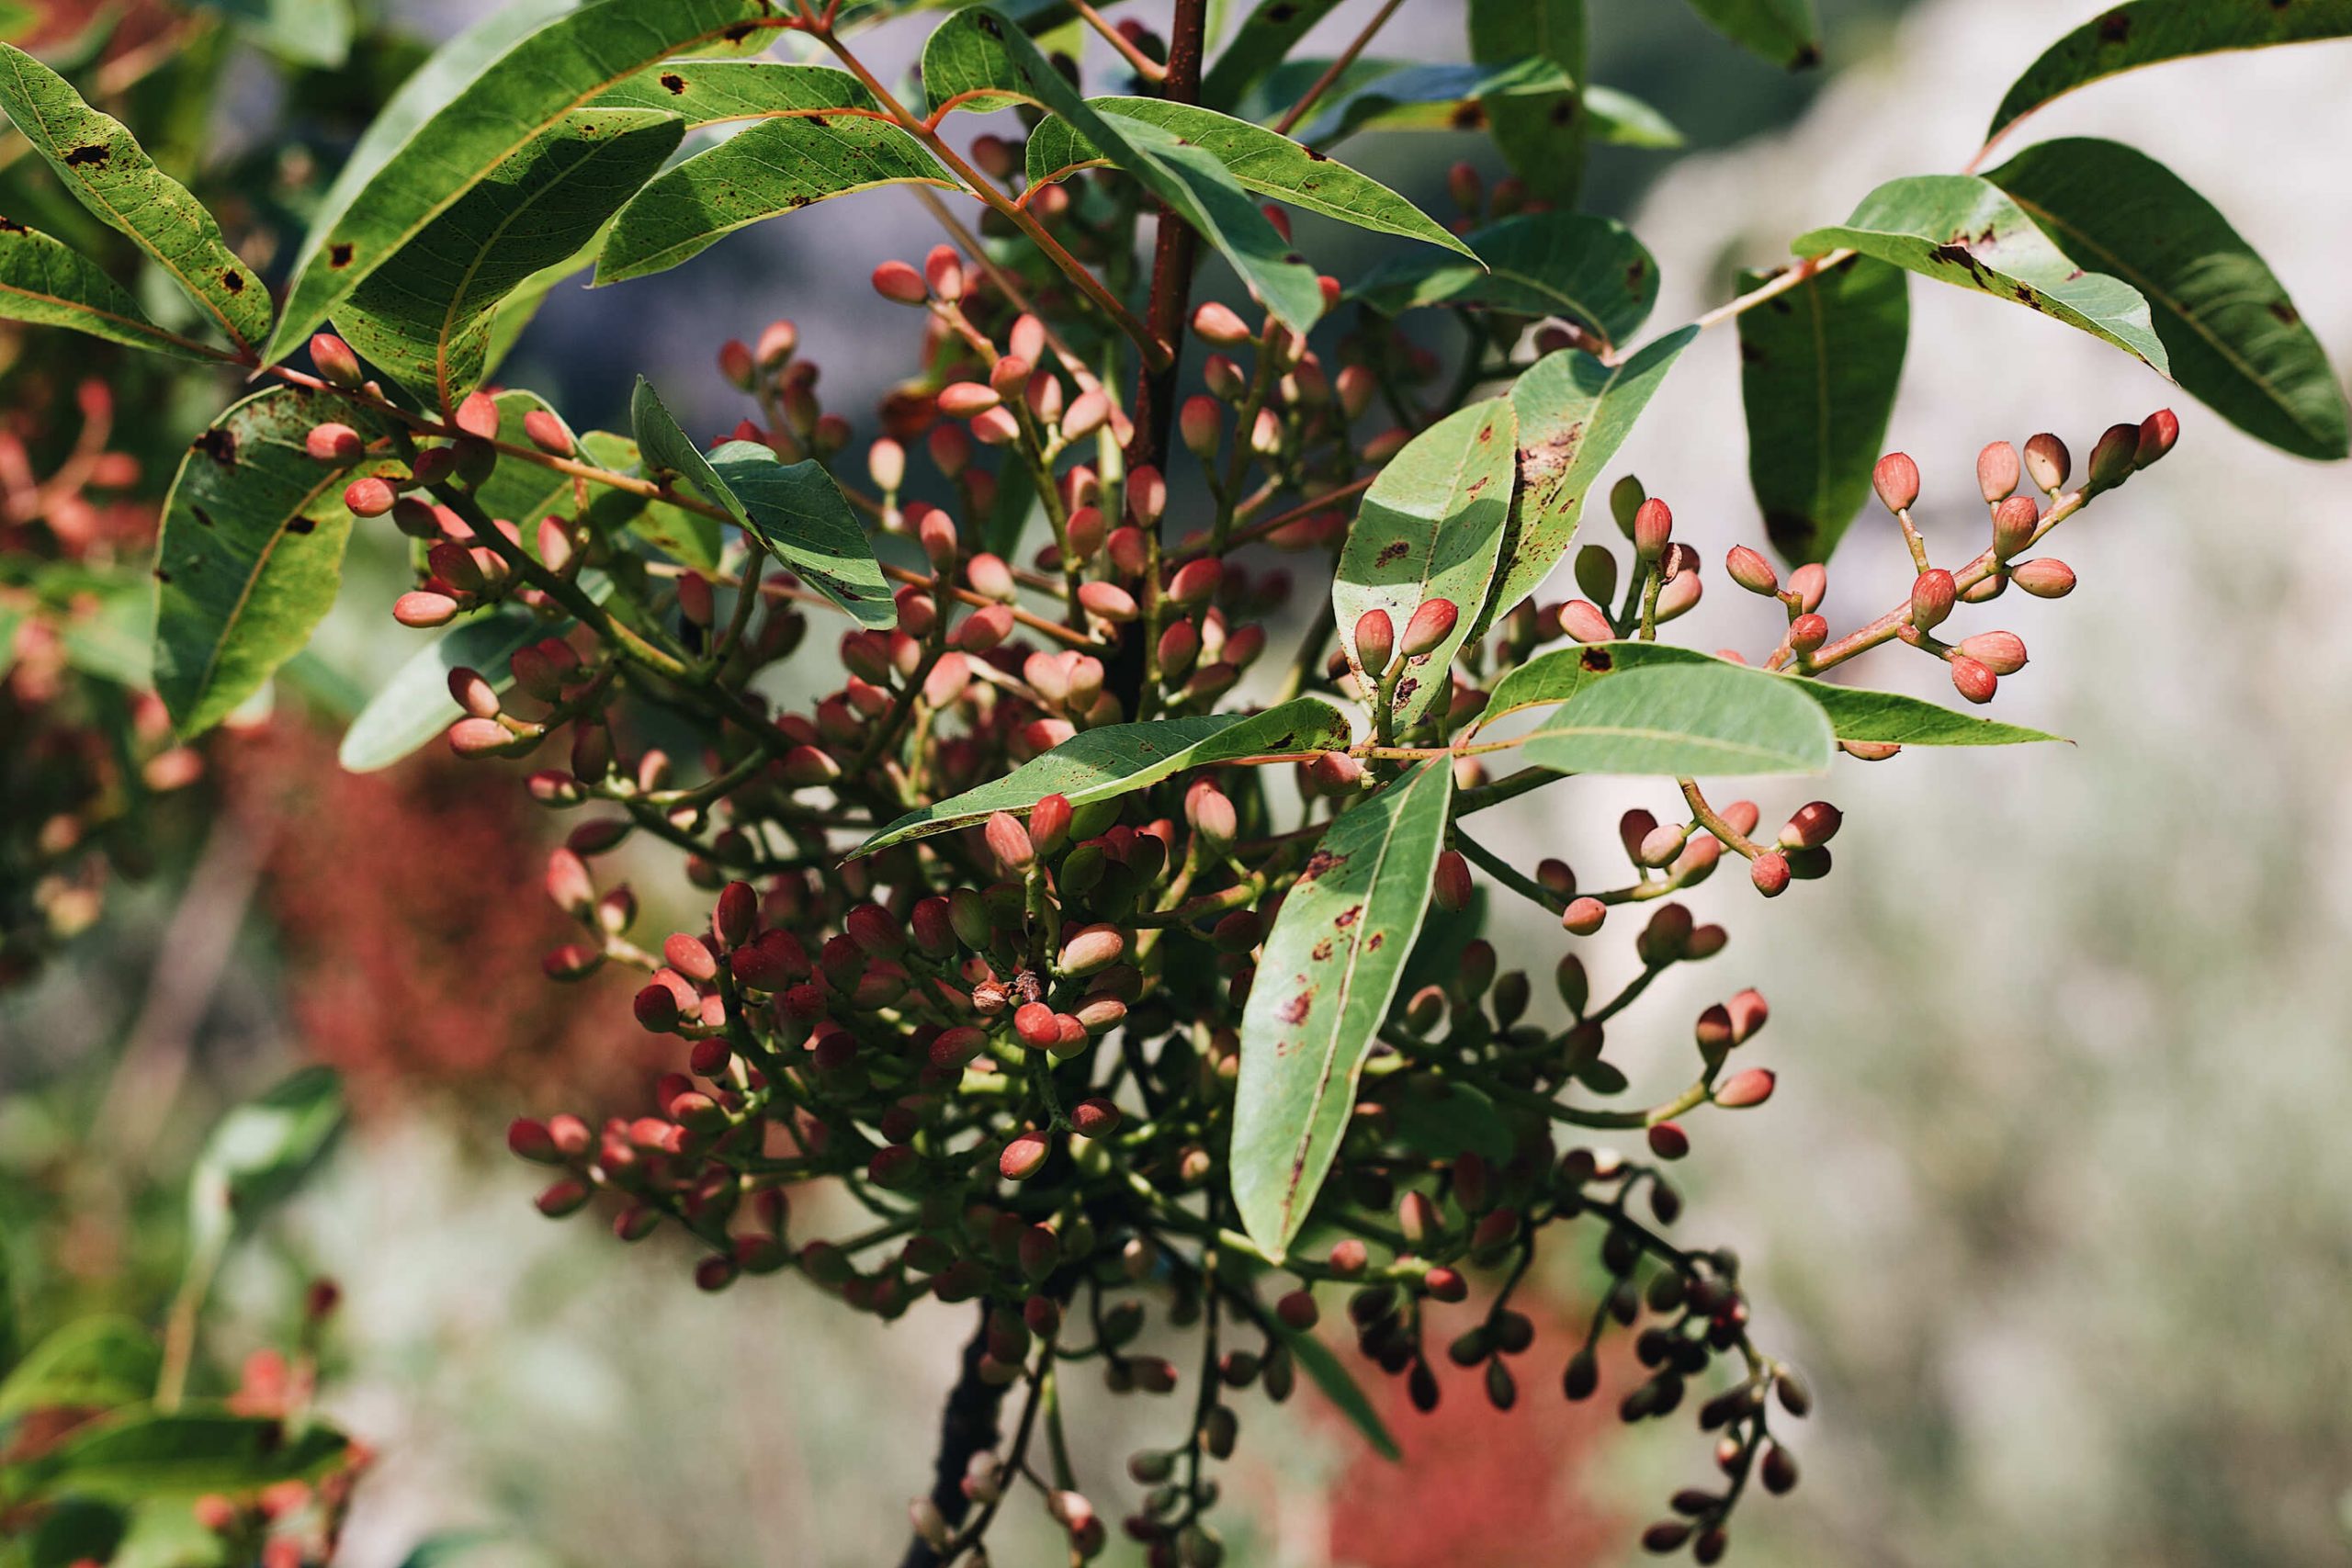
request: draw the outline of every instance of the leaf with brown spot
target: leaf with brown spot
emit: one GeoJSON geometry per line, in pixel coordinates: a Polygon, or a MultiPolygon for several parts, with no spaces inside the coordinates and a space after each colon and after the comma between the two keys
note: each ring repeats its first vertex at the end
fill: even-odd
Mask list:
{"type": "Polygon", "coordinates": [[[192,360],[206,356],[193,344],[151,321],[130,295],[92,262],[53,238],[17,223],[0,220],[0,318],[70,329],[104,339],[192,360]]]}
{"type": "Polygon", "coordinates": [[[1267,938],[1244,1013],[1228,1178],[1238,1214],[1250,1236],[1278,1260],[1306,1224],[1346,1132],[1363,1066],[1397,991],[1406,958],[1427,914],[1454,793],[1452,767],[1442,758],[1426,761],[1336,818],[1323,836],[1328,858],[1292,887],[1267,938]],[[1342,917],[1361,909],[1361,919],[1342,924],[1342,917]]]}

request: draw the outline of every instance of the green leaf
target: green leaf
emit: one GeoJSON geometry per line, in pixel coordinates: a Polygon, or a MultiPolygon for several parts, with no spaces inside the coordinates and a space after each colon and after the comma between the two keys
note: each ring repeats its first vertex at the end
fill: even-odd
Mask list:
{"type": "MultiPolygon", "coordinates": [[[[1859,254],[1740,314],[1738,320],[1743,399],[1747,422],[1749,479],[1770,543],[1791,562],[1826,561],[1871,493],[1871,472],[1881,450],[1904,363],[1908,329],[1907,284],[1901,268],[1859,254]]],[[[1770,275],[1743,271],[1738,287],[1742,294],[1761,285],[1770,275]]]]}
{"type": "MultiPolygon", "coordinates": [[[[591,486],[589,517],[593,529],[611,536],[626,530],[676,560],[710,575],[718,571],[723,544],[721,526],[717,520],[663,502],[650,502],[629,492],[591,486]]],[[[590,431],[578,437],[584,457],[600,468],[635,475],[642,470],[640,449],[634,440],[608,432],[590,431]]]]}
{"type": "Polygon", "coordinates": [[[496,307],[539,271],[573,256],[658,169],[684,134],[682,118],[655,110],[590,108],[574,111],[508,158],[424,229],[417,239],[355,290],[335,310],[335,325],[356,350],[409,389],[452,408],[477,387],[484,371],[496,307]]]}
{"type": "MultiPolygon", "coordinates": [[[[1166,131],[1216,158],[1244,190],[1365,229],[1415,239],[1467,255],[1472,253],[1463,242],[1392,189],[1283,135],[1215,111],[1154,98],[1099,97],[1086,100],[1098,112],[1166,131]]],[[[1027,153],[1030,184],[1057,179],[1102,157],[1069,120],[1046,119],[1030,138],[1027,153]]]]}
{"type": "Polygon", "coordinates": [[[2347,411],[2345,396],[2326,353],[2268,267],[2212,205],[2165,166],[2128,146],[2096,139],[2066,139],[2032,146],[1985,177],[2017,202],[2076,264],[2119,276],[2146,298],[2178,384],[2248,433],[2298,456],[2332,460],[2347,456],[2347,411]]]}
{"type": "Polygon", "coordinates": [[[1295,1363],[1382,1457],[1393,1462],[1401,1462],[1403,1455],[1392,1433],[1345,1363],[1317,1337],[1290,1329],[1277,1318],[1269,1318],[1266,1323],[1290,1351],[1295,1363]]]}
{"type": "Polygon", "coordinates": [[[1817,23],[1813,13],[1813,0],[1689,0],[1692,7],[1718,32],[1766,61],[1795,71],[1817,64],[1821,56],[1817,23]]]}
{"type": "Polygon", "coordinates": [[[2136,0],[2107,9],[2050,47],[2008,90],[1991,121],[1987,140],[2052,99],[2095,81],[2135,68],[2196,55],[2352,36],[2352,0],[2136,0]]]}
{"type": "Polygon", "coordinates": [[[1532,96],[1503,96],[1486,100],[1484,118],[1497,149],[1536,199],[1572,207],[1581,186],[1588,130],[1579,88],[1587,74],[1588,46],[1585,0],[1469,0],[1466,19],[1472,60],[1487,64],[1532,56],[1555,67],[1570,85],[1557,91],[1532,96]]]}
{"type": "Polygon", "coordinates": [[[1235,108],[1250,90],[1282,63],[1293,47],[1339,4],[1339,0],[1260,0],[1202,80],[1200,97],[1204,105],[1226,111],[1235,108]]]}
{"type": "Polygon", "coordinates": [[[110,341],[193,360],[208,357],[194,345],[151,321],[128,292],[94,264],[52,237],[0,218],[0,318],[68,328],[110,341]]]}
{"type": "Polygon", "coordinates": [[[631,421],[645,473],[658,481],[673,477],[684,481],[709,503],[724,509],[741,526],[751,527],[750,513],[695,443],[672,416],[647,378],[640,375],[635,383],[630,406],[631,421]]]}
{"type": "Polygon", "coordinates": [[[0,1472],[9,1492],[23,1500],[66,1495],[136,1502],[161,1496],[191,1497],[210,1493],[248,1494],[282,1481],[312,1478],[340,1462],[349,1447],[343,1436],[321,1426],[289,1434],[283,1420],[193,1409],[169,1414],[135,1407],[78,1428],[55,1448],[0,1472]]]}
{"type": "Polygon", "coordinates": [[[1385,611],[1399,641],[1416,611],[1429,599],[1450,599],[1460,614],[1450,634],[1431,650],[1416,658],[1396,685],[1393,709],[1400,723],[1410,723],[1450,688],[1446,673],[1493,590],[1510,513],[1515,466],[1517,419],[1510,400],[1497,398],[1458,410],[1413,439],[1386,464],[1366,493],[1339,555],[1331,592],[1334,617],[1351,662],[1359,664],[1354,632],[1359,617],[1375,609],[1385,611]]]}
{"type": "Polygon", "coordinates": [[[232,1109],[213,1128],[191,1178],[189,1193],[191,1245],[198,1252],[220,1247],[239,1224],[249,1224],[263,1209],[291,1193],[320,1158],[342,1125],[345,1108],[338,1073],[315,1066],[296,1072],[257,1098],[232,1109]]]}
{"type": "Polygon", "coordinates": [[[594,286],[601,287],[667,270],[695,256],[729,232],[828,199],[899,183],[958,189],[922,145],[895,125],[870,118],[844,116],[836,118],[785,118],[764,119],[654,179],[621,212],[598,264],[594,286]]]}
{"type": "Polygon", "coordinates": [[[2024,305],[2134,354],[2161,373],[2168,373],[2167,355],[2151,323],[2148,302],[2124,281],[2077,268],[2009,197],[1986,181],[1973,175],[1923,175],[1894,179],[1870,192],[1845,224],[1814,230],[1793,242],[1795,254],[1815,255],[1847,247],[1942,282],[2024,305]]]}
{"type": "Polygon", "coordinates": [[[206,0],[209,6],[234,18],[243,31],[281,58],[298,64],[326,69],[340,69],[346,62],[354,32],[350,0],[206,0]]]}
{"type": "Polygon", "coordinates": [[[409,659],[367,703],[346,730],[338,750],[339,764],[351,773],[375,772],[402,760],[447,728],[461,714],[448,692],[448,671],[461,666],[478,671],[502,694],[514,684],[510,659],[520,649],[564,631],[570,623],[547,620],[518,605],[508,605],[449,628],[409,659]]]}
{"type": "Polygon", "coordinates": [[[184,458],[166,501],[158,551],[153,651],[155,686],[183,739],[210,728],[259,690],[277,667],[301,649],[334,602],[353,519],[341,498],[354,468],[316,461],[305,450],[306,433],[322,421],[342,421],[369,434],[368,418],[340,398],[290,388],[273,388],[236,403],[199,437],[184,458]]]}
{"type": "Polygon", "coordinates": [[[863,856],[901,842],[972,826],[999,810],[1023,815],[1047,795],[1062,794],[1074,807],[1109,800],[1148,787],[1182,771],[1257,755],[1303,755],[1348,747],[1351,735],[1344,714],[1319,698],[1299,697],[1256,715],[1200,715],[1097,728],[1081,732],[1001,778],[900,817],[854,852],[863,856]]]}
{"type": "Polygon", "coordinates": [[[748,511],[750,530],[786,565],[864,626],[887,629],[897,625],[896,603],[865,533],[837,482],[821,464],[811,458],[786,466],[769,446],[747,442],[729,442],[711,454],[712,468],[748,511]]]}
{"type": "Polygon", "coordinates": [[[395,130],[360,147],[374,165],[351,191],[339,179],[307,240],[267,357],[274,361],[298,346],[370,276],[483,182],[603,92],[673,53],[781,26],[786,18],[765,0],[601,0],[555,17],[482,66],[481,43],[443,50],[427,67],[434,79],[399,107],[395,130]]]}
{"type": "Polygon", "coordinates": [[[1698,330],[1689,325],[1645,345],[1615,367],[1577,348],[1557,351],[1531,367],[1514,385],[1510,398],[1518,413],[1518,481],[1498,586],[1474,626],[1473,636],[1481,634],[1539,588],[1569,548],[1580,522],[1581,503],[1698,330]]]}
{"type": "Polygon", "coordinates": [[[1432,1075],[1416,1075],[1411,1084],[1387,1102],[1396,1140],[1409,1149],[1448,1161],[1466,1150],[1494,1161],[1508,1160],[1515,1151],[1515,1138],[1489,1098],[1478,1089],[1432,1075]]]}
{"type": "Polygon", "coordinates": [[[1303,333],[1323,313],[1323,296],[1315,270],[1292,259],[1289,245],[1216,157],[1153,125],[1129,118],[1114,120],[1092,108],[1017,27],[990,6],[975,6],[957,12],[932,34],[923,53],[923,84],[934,114],[960,99],[956,107],[983,111],[1023,97],[1069,121],[1085,141],[1193,227],[1254,288],[1276,319],[1303,333]]]}
{"type": "Polygon", "coordinates": [[[88,1499],[69,1499],[47,1510],[24,1540],[23,1568],[74,1568],[82,1563],[115,1563],[130,1523],[123,1510],[88,1499]]]}
{"type": "Polygon", "coordinates": [[[2001,745],[2061,739],[2035,729],[1974,717],[1913,697],[1740,666],[1690,649],[1667,644],[1627,640],[1549,651],[1516,667],[1494,685],[1479,722],[1482,728],[1525,708],[1566,703],[1614,675],[1670,667],[1707,667],[1733,671],[1735,676],[1778,682],[1804,695],[1826,715],[1836,739],[1929,746],[2001,745]]]}
{"type": "Polygon", "coordinates": [[[98,1315],[72,1321],[38,1344],[0,1384],[0,1423],[47,1408],[109,1409],[143,1401],[153,1392],[162,1357],[153,1336],[140,1324],[122,1316],[98,1315]]]}
{"type": "Polygon", "coordinates": [[[0,43],[0,109],[85,208],[130,240],[198,303],[242,353],[257,346],[269,333],[272,314],[268,291],[255,274],[226,244],[217,221],[186,188],[163,173],[119,121],[89,107],[65,80],[18,48],[0,43]]]}
{"type": "Polygon", "coordinates": [[[1283,903],[1269,935],[1245,1006],[1230,1155],[1230,1183],[1238,1213],[1250,1236],[1278,1263],[1308,1217],[1346,1130],[1363,1066],[1385,1019],[1431,898],[1433,873],[1450,819],[1454,777],[1448,759],[1428,761],[1333,820],[1283,903]]]}
{"type": "Polygon", "coordinates": [[[1521,750],[1528,762],[1570,773],[1736,776],[1825,771],[1834,752],[1832,728],[1821,707],[1785,678],[1719,660],[1662,667],[1631,668],[1606,680],[1589,682],[1527,739],[1521,750]]]}
{"type": "Polygon", "coordinates": [[[1646,318],[1657,293],[1657,270],[1648,253],[1624,226],[1611,220],[1563,212],[1520,215],[1475,231],[1466,238],[1486,268],[1465,261],[1399,257],[1373,271],[1351,293],[1374,310],[1393,316],[1413,308],[1442,305],[1493,310],[1531,317],[1564,316],[1584,324],[1610,344],[1623,342],[1646,318]]]}

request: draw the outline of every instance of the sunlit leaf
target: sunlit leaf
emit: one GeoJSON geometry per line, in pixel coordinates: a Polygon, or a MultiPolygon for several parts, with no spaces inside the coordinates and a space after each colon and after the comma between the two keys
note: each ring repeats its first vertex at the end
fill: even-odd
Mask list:
{"type": "Polygon", "coordinates": [[[73,1320],[34,1347],[0,1384],[0,1423],[48,1407],[101,1411],[141,1402],[152,1395],[162,1359],[153,1336],[135,1321],[113,1315],[96,1315],[73,1320]]]}
{"type": "Polygon", "coordinates": [[[118,343],[192,360],[206,357],[196,347],[151,321],[130,295],[95,264],[51,237],[0,218],[0,318],[68,328],[118,343]]]}
{"type": "Polygon", "coordinates": [[[1849,248],[1942,282],[2018,303],[2105,340],[2166,373],[2168,357],[2152,325],[2148,301],[2123,280],[2077,267],[2007,196],[1984,179],[1970,175],[1922,175],[1894,179],[1870,192],[1845,224],[1816,229],[1797,238],[1792,249],[1801,256],[1849,248]]]}
{"type": "Polygon", "coordinates": [[[1257,755],[1306,755],[1349,746],[1351,735],[1344,714],[1319,698],[1301,696],[1255,715],[1199,715],[1091,728],[1080,733],[1002,777],[901,817],[858,848],[857,854],[869,854],[891,845],[978,824],[998,810],[1024,816],[1046,795],[1063,794],[1075,807],[1111,799],[1148,787],[1182,771],[1257,755]]]}
{"type": "MultiPolygon", "coordinates": [[[[1900,378],[1908,333],[1907,280],[1901,268],[1859,254],[1741,313],[1738,327],[1750,482],[1770,542],[1791,562],[1826,561],[1870,493],[1870,473],[1880,453],[1900,378]]],[[[1767,281],[1764,273],[1743,272],[1738,288],[1744,293],[1767,281]]]]}
{"type": "Polygon", "coordinates": [[[786,465],[765,445],[730,441],[711,453],[711,467],[748,512],[750,529],[783,564],[865,626],[888,629],[897,624],[895,601],[866,534],[836,480],[813,458],[786,465]]]}
{"type": "Polygon", "coordinates": [[[1521,752],[1529,763],[1573,773],[1734,776],[1826,771],[1834,752],[1832,727],[1821,708],[1792,682],[1762,671],[1713,660],[1629,670],[1585,685],[1527,739],[1521,752]]]}
{"type": "Polygon", "coordinates": [[[1375,1041],[1431,898],[1432,878],[1450,818],[1454,779],[1448,759],[1428,761],[1334,819],[1285,899],[1265,942],[1244,1010],[1230,1154],[1230,1184],[1238,1213],[1250,1238],[1278,1260],[1306,1223],[1347,1128],[1365,1058],[1375,1041]]]}

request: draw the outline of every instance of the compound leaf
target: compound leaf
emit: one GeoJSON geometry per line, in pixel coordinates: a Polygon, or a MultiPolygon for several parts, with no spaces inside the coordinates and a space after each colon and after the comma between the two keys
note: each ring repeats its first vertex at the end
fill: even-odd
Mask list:
{"type": "MultiPolygon", "coordinates": [[[[1907,281],[1900,267],[1858,254],[1744,312],[1738,318],[1743,400],[1747,432],[1749,480],[1770,543],[1791,562],[1826,561],[1870,493],[1870,475],[1887,427],[1905,353],[1908,328],[1907,281]]],[[[1770,275],[1744,271],[1738,284],[1742,293],[1760,286],[1770,275]]]]}
{"type": "Polygon", "coordinates": [[[1450,819],[1454,777],[1448,759],[1427,761],[1334,820],[1286,897],[1266,941],[1244,1010],[1230,1156],[1230,1184],[1238,1213],[1250,1237],[1278,1262],[1307,1219],[1346,1130],[1364,1060],[1376,1038],[1430,902],[1434,870],[1450,819]]]}
{"type": "Polygon", "coordinates": [[[2153,327],[2148,301],[2128,284],[2113,276],[2082,270],[1998,187],[1974,175],[1913,175],[1886,182],[1865,197],[1847,223],[1817,229],[1799,237],[1792,247],[1799,255],[1815,255],[1847,247],[1931,278],[2025,306],[2107,341],[2168,375],[2168,355],[2153,327]]]}
{"type": "Polygon", "coordinates": [[[1000,810],[1022,816],[1047,795],[1062,794],[1077,807],[1142,790],[1182,771],[1257,755],[1306,755],[1349,746],[1351,733],[1344,714],[1322,699],[1300,696],[1255,715],[1196,715],[1086,729],[1000,779],[907,814],[859,847],[855,853],[865,855],[905,841],[971,826],[1000,810]]]}

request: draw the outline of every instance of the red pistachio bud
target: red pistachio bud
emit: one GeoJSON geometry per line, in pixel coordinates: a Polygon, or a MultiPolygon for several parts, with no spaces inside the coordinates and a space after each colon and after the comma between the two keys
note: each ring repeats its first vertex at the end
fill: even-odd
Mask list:
{"type": "Polygon", "coordinates": [[[678,1023],[679,1009],[677,998],[667,986],[657,982],[645,987],[637,993],[633,1002],[633,1012],[639,1025],[650,1032],[668,1032],[678,1023]]]}
{"type": "Polygon", "coordinates": [[[1916,503],[1920,489],[1920,476],[1916,463],[1905,453],[1895,452],[1883,457],[1873,468],[1871,478],[1873,488],[1881,502],[1891,512],[1900,512],[1916,503]]]}
{"type": "Polygon", "coordinates": [[[919,306],[926,303],[927,288],[923,276],[908,262],[894,259],[880,264],[872,274],[872,285],[877,294],[889,301],[912,306],[919,306]]]}
{"type": "Polygon", "coordinates": [[[1102,620],[1115,624],[1122,624],[1135,620],[1140,612],[1135,597],[1125,590],[1111,582],[1098,581],[1080,584],[1078,594],[1079,603],[1088,612],[1102,620]]]}
{"type": "Polygon", "coordinates": [[[943,243],[935,246],[927,254],[923,270],[925,279],[933,295],[944,301],[952,303],[961,299],[965,292],[966,281],[960,257],[952,246],[943,243]]]}
{"type": "Polygon", "coordinates": [[[1824,801],[1815,801],[1800,807],[1785,823],[1779,836],[1779,842],[1784,849],[1812,849],[1826,844],[1833,839],[1842,824],[1842,814],[1833,806],[1824,801]]]}
{"type": "Polygon", "coordinates": [[[756,379],[756,368],[752,349],[740,340],[731,339],[721,344],[717,356],[717,366],[723,378],[739,390],[751,390],[756,379]]]}
{"type": "Polygon", "coordinates": [[[1910,595],[1910,621],[1913,626],[1923,631],[1931,629],[1949,617],[1957,598],[1955,581],[1951,572],[1942,569],[1931,569],[1917,577],[1910,595]]]}
{"type": "Polygon", "coordinates": [[[1018,1008],[1013,1014],[1013,1028],[1023,1044],[1033,1049],[1049,1049],[1060,1042],[1060,1032],[1057,1018],[1051,1008],[1043,1002],[1032,1001],[1018,1008]]]}
{"type": "Polygon", "coordinates": [[[2141,442],[2140,425],[2120,423],[2108,428],[2094,446],[2088,460],[2086,488],[2094,491],[2115,488],[2126,480],[2134,470],[2141,442]]]}
{"type": "Polygon", "coordinates": [[[1786,888],[1791,879],[1791,870],[1785,857],[1777,852],[1767,851],[1756,856],[1750,863],[1751,882],[1758,892],[1769,897],[1776,897],[1786,888]]]}
{"type": "Polygon", "coordinates": [[[1448,849],[1442,852],[1436,865],[1434,879],[1434,898],[1439,908],[1447,912],[1458,912],[1469,907],[1475,889],[1469,866],[1464,857],[1457,851],[1448,849]]]}
{"type": "Polygon", "coordinates": [[[344,496],[345,506],[356,515],[363,518],[380,516],[390,512],[400,497],[390,481],[376,476],[368,476],[355,481],[345,490],[344,496]]]}
{"type": "Polygon", "coordinates": [[[1050,1151],[1049,1142],[1042,1134],[1033,1131],[1020,1134],[1010,1141],[1000,1156],[999,1168],[1005,1180],[1023,1181],[1034,1175],[1044,1164],[1050,1151]]]}
{"type": "Polygon", "coordinates": [[[1647,1143],[1652,1152],[1661,1159],[1679,1160],[1688,1154],[1690,1145],[1687,1134],[1677,1123],[1669,1121],[1658,1122],[1648,1129],[1647,1143]]]}
{"type": "Polygon", "coordinates": [[[1643,501],[1635,511],[1631,536],[1637,554],[1645,561],[1655,562],[1664,554],[1670,540],[1673,521],[1670,508],[1661,499],[1650,498],[1643,501]]]}
{"type": "Polygon", "coordinates": [[[1221,442],[1222,414],[1219,405],[1212,397],[1196,395],[1186,400],[1180,411],[1178,423],[1181,439],[1187,449],[1198,457],[1214,457],[1221,442]]]}
{"type": "Polygon", "coordinates": [[[1976,474],[1983,497],[1988,504],[1999,502],[2016,492],[2020,479],[2020,459],[2015,447],[2006,441],[1996,441],[1983,447],[1976,460],[1976,474]]]}
{"type": "Polygon", "coordinates": [[[1107,1099],[1096,1097],[1080,1101],[1070,1111],[1071,1125],[1080,1135],[1091,1139],[1099,1139],[1109,1135],[1115,1131],[1122,1118],[1119,1109],[1107,1099]]]}
{"type": "Polygon", "coordinates": [[[1275,1313],[1282,1322],[1295,1332],[1305,1333],[1314,1328],[1319,1320],[1319,1311],[1310,1290],[1301,1289],[1285,1293],[1275,1303],[1275,1313]]]}
{"type": "Polygon", "coordinates": [[[2041,521],[2040,510],[2030,495],[2014,494],[1999,502],[1993,513],[1993,546],[1996,558],[2006,561],[2030,546],[2041,521]]]}
{"type": "Polygon", "coordinates": [[[1816,614],[1807,614],[1799,616],[1790,624],[1788,635],[1789,646],[1798,654],[1808,655],[1825,646],[1828,637],[1828,626],[1826,618],[1816,614]]]}
{"type": "Polygon", "coordinates": [[[1423,602],[1416,610],[1407,625],[1401,641],[1402,651],[1408,659],[1430,654],[1451,635],[1459,619],[1459,608],[1451,599],[1434,598],[1423,602]]]}
{"type": "Polygon", "coordinates": [[[346,389],[355,389],[363,384],[364,373],[356,354],[343,339],[331,333],[318,333],[311,339],[310,351],[312,363],[321,378],[334,386],[346,389]]]}
{"type": "Polygon", "coordinates": [[[756,932],[759,897],[749,883],[738,881],[725,885],[715,903],[712,922],[713,932],[723,949],[731,950],[747,943],[756,932]]]}
{"type": "Polygon", "coordinates": [[[1169,581],[1168,596],[1172,603],[1186,610],[1195,610],[1207,604],[1216,593],[1224,577],[1223,564],[1215,558],[1204,558],[1187,562],[1174,572],[1169,581]]]}
{"type": "Polygon", "coordinates": [[[1736,1074],[1716,1089],[1713,1096],[1715,1103],[1726,1109],[1741,1109],[1762,1105],[1770,1096],[1776,1085],[1776,1076],[1768,1068],[1750,1068],[1736,1074]]]}
{"type": "Polygon", "coordinates": [[[561,1218],[577,1211],[586,1203],[592,1194],[587,1183],[569,1177],[551,1185],[541,1192],[535,1201],[535,1205],[541,1213],[549,1218],[561,1218]]]}
{"type": "Polygon", "coordinates": [[[2052,558],[2044,558],[2018,564],[2009,575],[2019,589],[2034,596],[2048,599],[2063,598],[2073,591],[2076,581],[2075,574],[2065,563],[2052,558]]]}
{"type": "Polygon", "coordinates": [[[1026,826],[1026,831],[1035,852],[1050,857],[1059,852],[1068,840],[1074,814],[1071,804],[1065,795],[1055,794],[1041,798],[1032,808],[1026,826]]]}
{"type": "Polygon", "coordinates": [[[1992,701],[1997,688],[1997,677],[1993,670],[1979,660],[1963,655],[1955,655],[1950,661],[1950,672],[1956,691],[1970,703],[1981,705],[1992,701]]]}
{"type": "Polygon", "coordinates": [[[2180,423],[2171,410],[2165,409],[2151,413],[2140,425],[2134,460],[2136,468],[2144,468],[2160,459],[2177,444],[2180,423]]]}
{"type": "Polygon", "coordinates": [[[2046,493],[2054,494],[2064,487],[2071,470],[2071,456],[2064,442],[2053,434],[2041,433],[2030,438],[2024,449],[2023,466],[2037,487],[2046,493]]]}

